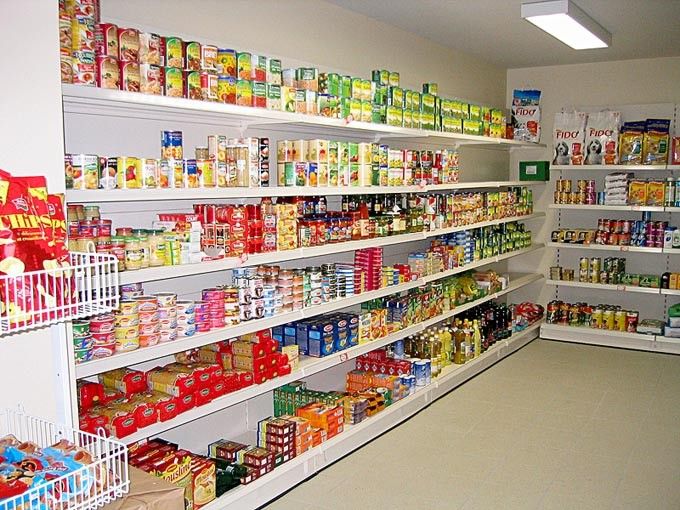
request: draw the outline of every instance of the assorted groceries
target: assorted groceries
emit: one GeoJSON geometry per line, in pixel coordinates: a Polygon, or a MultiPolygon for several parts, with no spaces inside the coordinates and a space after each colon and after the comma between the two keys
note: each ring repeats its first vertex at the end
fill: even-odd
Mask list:
{"type": "Polygon", "coordinates": [[[604,191],[596,191],[596,180],[578,180],[574,182],[568,179],[559,179],[555,181],[554,204],[608,205],[615,206],[623,206],[627,205],[643,207],[680,207],[680,178],[668,177],[664,179],[655,178],[647,179],[639,179],[634,177],[632,173],[617,172],[606,175],[604,179],[604,191]]]}

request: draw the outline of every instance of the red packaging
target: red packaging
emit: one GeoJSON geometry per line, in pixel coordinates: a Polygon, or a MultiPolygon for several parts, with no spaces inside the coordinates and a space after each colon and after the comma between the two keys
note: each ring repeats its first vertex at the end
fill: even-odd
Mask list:
{"type": "Polygon", "coordinates": [[[145,392],[147,388],[147,383],[146,376],[143,372],[127,368],[122,368],[100,374],[99,377],[100,383],[106,388],[121,392],[126,396],[145,392]]]}
{"type": "Polygon", "coordinates": [[[78,400],[79,408],[81,412],[89,410],[96,405],[101,405],[104,401],[104,389],[103,384],[85,381],[78,381],[77,387],[78,393],[78,400]]]}
{"type": "Polygon", "coordinates": [[[129,62],[139,62],[139,50],[140,48],[139,33],[136,29],[128,28],[118,28],[118,36],[119,60],[129,62]]]}
{"type": "Polygon", "coordinates": [[[210,390],[211,390],[211,400],[219,397],[229,392],[227,384],[224,380],[214,383],[210,390]]]}
{"type": "Polygon", "coordinates": [[[163,393],[157,392],[149,392],[147,393],[135,395],[131,400],[144,402],[154,407],[159,421],[164,422],[177,416],[178,412],[177,402],[175,398],[163,393]]]}
{"type": "Polygon", "coordinates": [[[141,81],[139,64],[135,62],[119,60],[120,78],[120,86],[121,90],[135,92],[139,92],[141,89],[141,81]]]}
{"type": "Polygon", "coordinates": [[[226,386],[226,392],[230,392],[235,391],[247,385],[245,385],[242,383],[240,374],[236,371],[229,370],[225,370],[223,377],[224,382],[226,386]]]}
{"type": "Polygon", "coordinates": [[[118,438],[123,438],[137,431],[137,424],[134,415],[128,412],[112,407],[96,407],[92,409],[92,414],[95,416],[102,416],[108,419],[108,422],[106,426],[107,431],[112,435],[118,438]]]}
{"type": "Polygon", "coordinates": [[[177,399],[177,403],[178,413],[179,414],[183,413],[195,407],[196,405],[196,399],[194,393],[190,393],[183,396],[177,399]]]}
{"type": "Polygon", "coordinates": [[[238,375],[240,388],[243,388],[252,385],[254,381],[252,372],[237,370],[233,371],[238,375]]]}
{"type": "Polygon", "coordinates": [[[118,28],[115,24],[107,23],[98,23],[95,27],[95,31],[94,35],[95,41],[95,51],[97,56],[109,56],[118,59],[119,55],[118,28]]]}
{"type": "Polygon", "coordinates": [[[212,387],[208,387],[198,390],[194,395],[195,399],[194,403],[195,407],[199,407],[208,403],[214,398],[214,395],[212,387]]]}
{"type": "Polygon", "coordinates": [[[278,376],[282,376],[290,374],[292,371],[292,367],[288,364],[283,364],[285,365],[281,365],[277,368],[278,376]]]}
{"type": "Polygon", "coordinates": [[[183,398],[186,394],[192,394],[196,389],[195,379],[193,375],[185,373],[172,372],[162,367],[158,367],[151,370],[146,373],[148,390],[163,392],[175,397],[183,398]]]}

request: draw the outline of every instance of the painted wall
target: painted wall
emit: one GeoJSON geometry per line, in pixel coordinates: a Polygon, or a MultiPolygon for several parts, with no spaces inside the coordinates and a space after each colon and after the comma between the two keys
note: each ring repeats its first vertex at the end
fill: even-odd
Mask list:
{"type": "MultiPolygon", "coordinates": [[[[665,118],[672,117],[672,105],[680,103],[680,57],[650,59],[513,69],[507,71],[507,94],[506,105],[510,106],[513,90],[520,88],[536,88],[542,90],[542,142],[547,145],[547,149],[528,152],[516,151],[511,158],[511,167],[516,173],[519,159],[552,159],[552,132],[555,113],[564,108],[582,107],[587,111],[589,106],[619,108],[622,112],[625,120],[636,120],[657,116],[665,118]]],[[[573,289],[570,295],[567,290],[561,297],[567,299],[619,302],[625,306],[649,308],[649,316],[663,311],[670,302],[639,299],[639,295],[596,292],[592,295],[581,289],[573,289]]],[[[529,259],[511,260],[510,265],[513,270],[538,270],[547,274],[549,267],[557,261],[553,250],[546,249],[529,259]]],[[[548,215],[540,235],[546,240],[557,221],[557,211],[546,209],[553,201],[554,181],[557,177],[554,171],[552,178],[537,201],[536,209],[547,210],[548,215]]],[[[665,267],[665,257],[652,258],[630,253],[626,256],[630,272],[660,273],[656,263],[665,267]]],[[[598,215],[590,213],[562,212],[562,225],[591,227],[595,226],[598,215]]],[[[578,256],[616,256],[614,252],[582,252],[578,250],[561,250],[561,254],[560,265],[578,269],[578,256]]],[[[563,178],[580,179],[596,179],[599,191],[603,189],[601,181],[607,171],[566,174],[563,178]]],[[[540,294],[540,301],[544,302],[555,297],[554,287],[544,287],[540,294]]],[[[680,218],[676,215],[661,215],[653,219],[668,220],[678,226],[680,218]]],[[[612,213],[609,217],[639,219],[636,214],[612,213]]],[[[665,172],[654,172],[650,176],[666,178],[665,172]]],[[[525,294],[525,299],[538,299],[538,294],[525,294]]],[[[670,264],[677,264],[673,258],[670,264]]]]}
{"type": "MultiPolygon", "coordinates": [[[[47,175],[49,192],[63,192],[63,139],[58,34],[58,6],[56,1],[41,1],[33,0],[25,2],[3,2],[0,35],[0,47],[9,48],[16,47],[19,41],[30,42],[26,47],[31,55],[31,65],[11,65],[12,71],[0,81],[0,110],[2,117],[0,124],[0,167],[16,175],[47,175]]],[[[52,338],[58,343],[58,327],[0,338],[0,364],[5,386],[0,393],[0,408],[22,405],[26,411],[50,419],[59,418],[60,398],[66,383],[55,382],[56,369],[52,338]]],[[[3,59],[10,66],[9,52],[3,59]]]]}
{"type": "Polygon", "coordinates": [[[383,68],[400,71],[403,86],[419,89],[423,81],[438,81],[442,93],[500,106],[504,103],[505,71],[501,68],[480,62],[475,58],[444,47],[421,37],[320,0],[260,0],[256,2],[245,0],[204,0],[190,4],[181,0],[101,0],[103,19],[139,26],[155,27],[160,33],[191,36],[202,42],[214,41],[224,46],[282,58],[284,67],[306,63],[329,69],[353,73],[368,77],[372,69],[383,68]]]}

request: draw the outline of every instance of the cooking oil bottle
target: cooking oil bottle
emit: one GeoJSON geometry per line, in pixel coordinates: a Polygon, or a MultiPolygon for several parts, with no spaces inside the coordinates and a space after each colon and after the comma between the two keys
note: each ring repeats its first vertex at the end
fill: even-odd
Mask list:
{"type": "Polygon", "coordinates": [[[480,332],[478,321],[474,319],[472,327],[473,331],[474,357],[478,357],[481,353],[482,345],[481,330],[480,332]]]}
{"type": "Polygon", "coordinates": [[[457,319],[455,323],[454,338],[455,347],[454,358],[453,360],[454,364],[464,364],[466,360],[466,356],[465,351],[466,351],[465,334],[461,322],[457,319]]]}
{"type": "Polygon", "coordinates": [[[452,358],[452,336],[449,330],[448,324],[443,327],[439,329],[439,334],[440,340],[442,344],[442,352],[443,366],[447,366],[451,364],[452,358]]]}
{"type": "Polygon", "coordinates": [[[440,374],[442,365],[441,359],[442,345],[437,335],[436,335],[434,331],[430,338],[429,342],[430,346],[430,355],[432,370],[432,374],[435,378],[440,374]]]}

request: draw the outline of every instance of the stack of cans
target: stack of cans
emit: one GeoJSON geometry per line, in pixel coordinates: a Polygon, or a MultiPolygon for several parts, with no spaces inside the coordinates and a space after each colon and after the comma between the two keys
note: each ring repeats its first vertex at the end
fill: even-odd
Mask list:
{"type": "Polygon", "coordinates": [[[335,264],[324,264],[321,266],[322,276],[322,293],[324,302],[327,302],[336,299],[337,295],[337,287],[335,269],[336,271],[335,264]]]}
{"type": "Polygon", "coordinates": [[[178,337],[182,337],[193,336],[196,332],[196,327],[195,304],[193,301],[176,301],[177,321],[177,333],[178,337]]]}
{"type": "Polygon", "coordinates": [[[376,290],[380,288],[382,280],[383,250],[379,247],[369,248],[355,251],[354,262],[356,270],[355,274],[363,275],[362,279],[364,284],[362,287],[357,286],[358,292],[376,290]]]}
{"type": "Polygon", "coordinates": [[[177,295],[174,293],[158,293],[154,294],[158,301],[158,312],[160,324],[160,342],[163,343],[173,341],[177,339],[177,295]]]}
{"type": "Polygon", "coordinates": [[[293,311],[293,272],[290,270],[281,270],[278,276],[276,293],[281,299],[281,311],[285,313],[293,311]]]}
{"type": "Polygon", "coordinates": [[[210,313],[210,306],[209,302],[201,300],[194,302],[195,324],[195,333],[202,333],[207,332],[211,330],[210,313]]]}
{"type": "Polygon", "coordinates": [[[238,288],[234,286],[224,286],[225,299],[224,304],[225,308],[224,312],[225,318],[225,326],[231,326],[236,325],[240,323],[240,309],[238,288]]]}
{"type": "Polygon", "coordinates": [[[300,310],[304,307],[305,297],[305,287],[308,294],[310,290],[308,277],[307,280],[307,286],[305,286],[305,270],[303,269],[295,269],[293,272],[293,285],[292,294],[293,298],[292,307],[293,310],[300,310]]]}
{"type": "Polygon", "coordinates": [[[211,329],[221,328],[225,327],[225,307],[224,303],[225,299],[225,294],[223,289],[219,288],[202,289],[202,301],[207,302],[208,312],[208,321],[211,329]]]}
{"type": "Polygon", "coordinates": [[[352,296],[355,294],[355,271],[353,266],[348,264],[336,264],[336,274],[337,296],[338,298],[342,298],[352,296]]]}
{"type": "Polygon", "coordinates": [[[134,299],[138,302],[139,308],[139,347],[147,347],[157,345],[160,341],[160,321],[158,309],[158,299],[154,296],[140,296],[134,299]]]}
{"type": "Polygon", "coordinates": [[[321,267],[314,266],[306,268],[305,274],[305,284],[309,283],[309,292],[304,296],[306,297],[305,306],[312,306],[319,305],[326,301],[324,295],[322,287],[323,283],[322,272],[321,267]]]}
{"type": "Polygon", "coordinates": [[[94,317],[90,321],[90,331],[93,342],[92,351],[92,358],[101,358],[110,356],[114,354],[116,345],[114,329],[114,314],[106,314],[94,317]]]}

